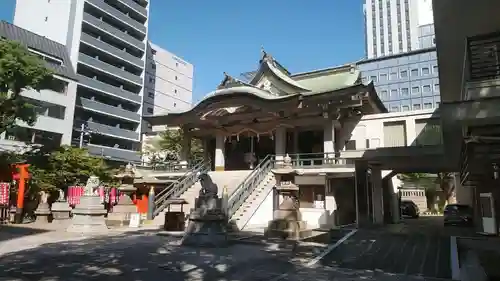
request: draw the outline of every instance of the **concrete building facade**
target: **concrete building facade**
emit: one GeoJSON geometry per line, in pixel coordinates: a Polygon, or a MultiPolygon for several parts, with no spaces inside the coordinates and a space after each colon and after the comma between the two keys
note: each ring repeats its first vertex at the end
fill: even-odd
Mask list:
{"type": "Polygon", "coordinates": [[[419,39],[420,35],[420,26],[429,25],[433,23],[432,0],[366,0],[363,7],[365,19],[365,27],[366,57],[370,59],[385,56],[406,52],[426,47],[422,45],[419,39]]]}
{"type": "Polygon", "coordinates": [[[362,79],[366,82],[373,81],[379,97],[390,112],[406,111],[437,108],[440,102],[439,85],[439,78],[436,54],[435,48],[428,48],[415,51],[380,58],[364,60],[358,64],[362,74],[362,79]]]}
{"type": "MultiPolygon", "coordinates": [[[[193,77],[193,65],[155,44],[148,42],[148,47],[146,59],[146,69],[144,89],[144,98],[143,115],[164,114],[177,111],[183,111],[191,108],[192,103],[193,77]]],[[[160,131],[166,129],[163,127],[151,127],[148,123],[143,123],[143,133],[150,133],[160,131]]]]}
{"type": "Polygon", "coordinates": [[[46,62],[47,67],[54,71],[53,80],[48,87],[39,91],[31,90],[26,90],[21,93],[27,100],[30,103],[36,107],[38,115],[38,119],[32,127],[22,122],[18,122],[18,126],[23,130],[11,130],[0,134],[0,150],[12,150],[10,151],[22,150],[26,144],[34,143],[48,145],[69,145],[71,142],[73,123],[74,107],[76,94],[76,76],[65,46],[61,44],[6,22],[2,21],[0,24],[0,36],[5,39],[17,41],[26,46],[29,52],[46,62]]]}
{"type": "Polygon", "coordinates": [[[145,73],[149,8],[149,0],[105,0],[43,1],[17,0],[14,20],[14,24],[67,46],[73,66],[77,73],[78,83],[74,119],[72,143],[78,146],[82,130],[91,136],[85,144],[91,154],[98,155],[110,160],[130,162],[140,161],[140,144],[144,81],[145,73]]]}

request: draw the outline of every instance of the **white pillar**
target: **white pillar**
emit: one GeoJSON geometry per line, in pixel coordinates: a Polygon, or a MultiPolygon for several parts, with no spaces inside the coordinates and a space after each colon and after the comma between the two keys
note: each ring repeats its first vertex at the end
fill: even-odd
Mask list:
{"type": "Polygon", "coordinates": [[[187,168],[188,166],[188,162],[190,157],[191,151],[191,137],[184,129],[182,133],[182,138],[180,158],[180,162],[181,168],[187,168]]]}
{"type": "Polygon", "coordinates": [[[286,152],[286,128],[282,127],[278,127],[275,132],[275,151],[276,159],[277,163],[282,163],[284,157],[286,152]]]}
{"type": "Polygon", "coordinates": [[[383,195],[382,173],[380,169],[372,168],[371,170],[372,198],[373,202],[372,203],[373,211],[372,209],[373,217],[373,223],[378,224],[382,224],[384,221],[383,195]]]}
{"type": "Polygon", "coordinates": [[[325,227],[331,228],[335,226],[336,224],[335,217],[335,213],[337,210],[337,205],[335,197],[334,198],[333,186],[331,186],[331,182],[325,177],[325,186],[326,190],[325,195],[325,208],[327,215],[326,223],[325,227]]]}
{"type": "Polygon", "coordinates": [[[456,200],[458,204],[463,204],[468,205],[472,207],[473,203],[472,196],[473,196],[472,192],[472,188],[468,188],[463,186],[460,182],[460,175],[459,173],[455,173],[454,181],[455,187],[456,200]]]}
{"type": "Polygon", "coordinates": [[[216,140],[215,157],[214,161],[215,171],[224,171],[225,167],[225,137],[222,135],[218,134],[217,136],[216,134],[216,140]]]}
{"type": "Polygon", "coordinates": [[[324,146],[323,150],[325,154],[324,157],[327,158],[331,158],[331,159],[335,158],[335,129],[334,122],[330,120],[324,124],[324,146]]]}
{"type": "Polygon", "coordinates": [[[414,143],[416,140],[417,135],[416,134],[416,130],[415,119],[410,118],[405,120],[406,145],[409,146],[414,145],[414,143]]]}

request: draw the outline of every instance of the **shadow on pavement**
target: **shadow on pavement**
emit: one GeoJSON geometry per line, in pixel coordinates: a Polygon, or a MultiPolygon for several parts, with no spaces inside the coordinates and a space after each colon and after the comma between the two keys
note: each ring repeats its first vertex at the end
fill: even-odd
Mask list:
{"type": "Polygon", "coordinates": [[[40,229],[18,225],[0,225],[0,242],[26,236],[35,235],[48,232],[48,230],[40,229]]]}

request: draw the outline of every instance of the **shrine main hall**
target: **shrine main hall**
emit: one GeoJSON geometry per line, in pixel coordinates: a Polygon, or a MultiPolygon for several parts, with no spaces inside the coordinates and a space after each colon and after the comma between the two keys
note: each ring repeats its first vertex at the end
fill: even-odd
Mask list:
{"type": "Polygon", "coordinates": [[[357,148],[366,144],[350,140],[352,131],[363,115],[387,112],[386,109],[378,97],[372,83],[365,84],[361,82],[360,72],[354,64],[302,73],[292,74],[268,53],[263,50],[257,71],[245,82],[224,73],[224,78],[215,91],[207,95],[188,111],[171,113],[163,115],[145,116],[145,120],[154,126],[180,127],[185,135],[181,160],[188,160],[190,138],[200,138],[203,142],[206,160],[210,160],[213,171],[254,169],[267,155],[276,155],[277,160],[288,154],[309,156],[322,154],[330,158],[336,158],[340,151],[357,148]]]}

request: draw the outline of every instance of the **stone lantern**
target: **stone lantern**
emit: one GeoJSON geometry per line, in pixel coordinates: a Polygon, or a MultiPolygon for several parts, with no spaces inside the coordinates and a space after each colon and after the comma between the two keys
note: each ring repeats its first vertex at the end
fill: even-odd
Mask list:
{"type": "Polygon", "coordinates": [[[137,209],[135,205],[132,200],[133,195],[137,189],[134,185],[134,181],[136,177],[136,173],[133,165],[129,163],[126,166],[123,172],[116,175],[115,176],[120,182],[118,189],[120,196],[119,200],[117,205],[113,207],[113,211],[108,214],[107,223],[108,227],[118,227],[128,225],[130,221],[131,214],[137,213],[137,209]]]}
{"type": "Polygon", "coordinates": [[[292,160],[287,154],[283,161],[282,167],[272,170],[272,172],[276,178],[276,184],[273,191],[273,220],[270,221],[268,227],[265,231],[266,236],[270,238],[280,238],[294,240],[298,240],[311,235],[312,231],[307,229],[307,223],[302,220],[302,216],[299,209],[299,203],[298,199],[299,187],[294,183],[297,172],[292,166],[292,160]],[[279,202],[281,197],[282,199],[281,205],[279,202]]]}

